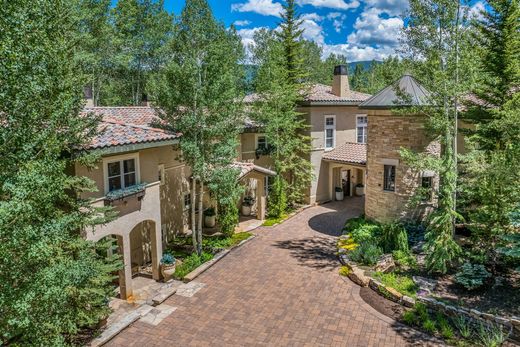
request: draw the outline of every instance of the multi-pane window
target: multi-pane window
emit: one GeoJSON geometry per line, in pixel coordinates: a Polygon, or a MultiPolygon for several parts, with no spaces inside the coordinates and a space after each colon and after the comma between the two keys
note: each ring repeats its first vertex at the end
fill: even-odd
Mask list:
{"type": "Polygon", "coordinates": [[[110,162],[107,164],[108,174],[108,191],[112,191],[125,188],[136,185],[137,181],[136,160],[132,158],[133,159],[119,160],[121,161],[110,162]]]}
{"type": "Polygon", "coordinates": [[[325,149],[331,149],[335,147],[335,129],[336,131],[335,117],[333,116],[327,116],[325,119],[325,149]]]}
{"type": "Polygon", "coordinates": [[[384,185],[383,189],[386,191],[395,191],[395,176],[396,166],[392,165],[384,165],[384,185]]]}
{"type": "Polygon", "coordinates": [[[367,131],[368,117],[366,116],[357,116],[356,119],[357,139],[357,143],[367,143],[367,131]]]}
{"type": "Polygon", "coordinates": [[[432,197],[433,177],[422,177],[421,187],[422,187],[425,193],[424,200],[427,201],[431,201],[432,197]]]}
{"type": "Polygon", "coordinates": [[[267,149],[267,140],[266,136],[263,135],[259,135],[257,138],[257,149],[267,149]]]}

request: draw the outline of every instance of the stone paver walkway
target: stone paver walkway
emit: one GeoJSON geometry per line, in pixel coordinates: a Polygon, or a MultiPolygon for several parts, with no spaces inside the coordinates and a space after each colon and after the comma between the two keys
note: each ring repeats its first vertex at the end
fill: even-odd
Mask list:
{"type": "Polygon", "coordinates": [[[359,296],[359,287],[338,275],[339,263],[334,255],[335,235],[339,234],[344,221],[361,213],[362,199],[356,198],[307,209],[284,223],[273,228],[258,228],[258,237],[232,252],[196,280],[205,284],[193,297],[172,296],[163,304],[178,308],[156,326],[137,321],[109,342],[109,346],[343,346],[405,346],[410,345],[425,346],[430,345],[424,336],[409,328],[405,327],[382,315],[366,304],[359,296]]]}

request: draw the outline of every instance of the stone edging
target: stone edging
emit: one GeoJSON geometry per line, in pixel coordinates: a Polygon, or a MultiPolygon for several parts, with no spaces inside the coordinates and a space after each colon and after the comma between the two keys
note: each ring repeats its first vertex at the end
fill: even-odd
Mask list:
{"type": "Polygon", "coordinates": [[[364,271],[357,267],[356,264],[348,260],[348,257],[344,254],[340,254],[340,262],[349,269],[348,277],[355,283],[363,287],[368,287],[373,290],[378,294],[392,301],[400,304],[407,307],[413,307],[416,303],[415,299],[408,296],[404,295],[395,289],[394,288],[385,286],[385,285],[373,278],[365,275],[364,271]]]}
{"type": "Polygon", "coordinates": [[[347,254],[339,254],[340,262],[349,269],[348,277],[353,282],[363,287],[369,287],[378,294],[392,301],[407,307],[413,307],[417,301],[426,305],[431,312],[441,312],[450,317],[459,316],[464,316],[470,322],[475,325],[482,323],[487,324],[497,324],[503,327],[507,331],[511,332],[509,338],[520,343],[520,317],[513,316],[511,319],[500,316],[481,312],[474,309],[467,309],[446,304],[433,298],[417,296],[417,300],[402,294],[393,288],[384,285],[370,276],[366,276],[363,271],[352,262],[348,260],[347,254]]]}
{"type": "Polygon", "coordinates": [[[256,235],[251,235],[250,237],[242,241],[238,244],[228,249],[222,251],[217,254],[209,261],[202,264],[198,267],[186,275],[183,279],[184,282],[189,282],[193,280],[208,269],[214,265],[229,253],[233,250],[239,247],[248,242],[256,237],[256,235]]]}

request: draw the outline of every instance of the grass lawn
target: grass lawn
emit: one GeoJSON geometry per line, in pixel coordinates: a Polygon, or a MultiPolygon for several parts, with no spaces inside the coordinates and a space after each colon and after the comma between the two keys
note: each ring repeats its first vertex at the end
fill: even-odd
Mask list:
{"type": "Polygon", "coordinates": [[[378,280],[386,286],[391,287],[403,294],[415,298],[416,296],[418,288],[419,289],[415,283],[410,276],[402,275],[404,274],[375,272],[373,275],[374,278],[378,280]]]}
{"type": "Polygon", "coordinates": [[[262,225],[265,226],[272,226],[281,222],[288,218],[289,214],[285,213],[281,215],[283,216],[277,217],[267,218],[262,225]]]}

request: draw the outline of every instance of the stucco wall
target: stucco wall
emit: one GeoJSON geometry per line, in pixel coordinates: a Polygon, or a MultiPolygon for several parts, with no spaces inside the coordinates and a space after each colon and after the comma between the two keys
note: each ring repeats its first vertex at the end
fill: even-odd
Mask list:
{"type": "Polygon", "coordinates": [[[257,158],[255,153],[256,149],[256,136],[264,134],[258,133],[244,133],[240,135],[241,146],[240,147],[240,161],[253,162],[259,166],[273,170],[274,168],[273,161],[269,155],[262,155],[257,158]]]}
{"type": "MultiPolygon", "coordinates": [[[[431,208],[432,204],[422,204],[418,206],[412,206],[408,203],[421,183],[421,173],[411,169],[402,160],[398,151],[402,146],[420,152],[440,153],[440,144],[427,137],[424,128],[424,118],[417,116],[395,116],[382,112],[371,114],[368,119],[368,128],[367,177],[365,209],[366,217],[385,222],[401,219],[415,219],[422,218],[431,208]],[[393,160],[397,162],[395,179],[396,183],[395,192],[383,191],[384,161],[393,160]]],[[[434,177],[434,187],[438,186],[438,178],[434,177]]]]}

